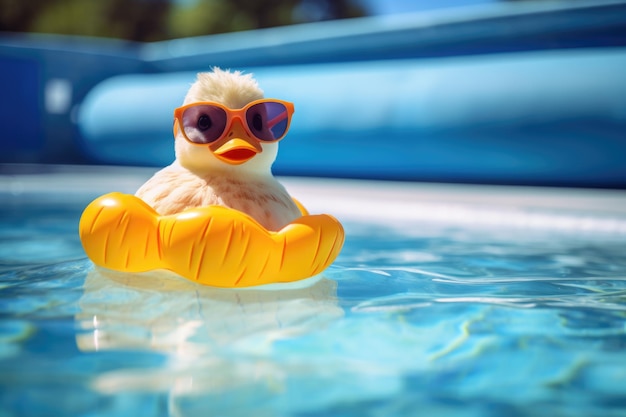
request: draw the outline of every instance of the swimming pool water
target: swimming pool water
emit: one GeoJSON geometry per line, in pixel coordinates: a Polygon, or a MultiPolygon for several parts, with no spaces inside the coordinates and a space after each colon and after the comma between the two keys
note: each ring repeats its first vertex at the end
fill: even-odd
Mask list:
{"type": "Polygon", "coordinates": [[[65,196],[33,198],[19,193],[4,193],[0,217],[0,416],[118,416],[122,415],[163,416],[447,416],[626,415],[626,217],[613,208],[583,213],[567,208],[557,211],[544,207],[520,210],[497,206],[485,217],[486,206],[447,204],[447,210],[380,222],[345,214],[342,200],[333,200],[347,231],[346,246],[335,264],[320,277],[280,289],[218,289],[199,286],[166,274],[129,275],[94,269],[83,253],[76,230],[81,210],[96,190],[65,196]],[[494,213],[506,213],[497,220],[494,213]]]}

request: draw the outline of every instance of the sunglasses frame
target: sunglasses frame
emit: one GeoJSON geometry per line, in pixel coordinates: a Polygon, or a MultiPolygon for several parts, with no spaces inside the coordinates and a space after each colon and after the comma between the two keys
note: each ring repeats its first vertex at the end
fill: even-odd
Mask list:
{"type": "Polygon", "coordinates": [[[289,130],[292,117],[295,110],[292,102],[269,98],[256,100],[249,103],[245,106],[239,109],[232,109],[219,103],[211,101],[194,102],[174,109],[174,137],[180,131],[187,142],[194,145],[205,146],[219,141],[225,137],[232,126],[233,121],[236,117],[240,120],[241,124],[248,135],[256,140],[260,143],[274,143],[279,141],[285,137],[289,130]],[[224,130],[220,136],[211,142],[201,143],[195,142],[188,138],[183,125],[183,115],[186,109],[202,105],[208,105],[220,108],[225,111],[227,117],[224,130]],[[272,140],[264,140],[257,137],[249,128],[246,117],[246,112],[253,106],[262,103],[278,103],[284,105],[287,111],[287,125],[284,132],[279,138],[272,140]]]}

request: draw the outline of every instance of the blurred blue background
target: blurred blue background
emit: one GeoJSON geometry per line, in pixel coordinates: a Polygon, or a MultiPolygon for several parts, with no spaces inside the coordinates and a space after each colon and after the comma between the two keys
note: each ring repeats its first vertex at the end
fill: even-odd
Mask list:
{"type": "Polygon", "coordinates": [[[14,0],[1,0],[0,52],[1,110],[0,163],[102,164],[164,166],[173,160],[172,114],[198,72],[217,66],[254,72],[267,96],[293,101],[297,105],[291,132],[283,142],[274,170],[275,174],[426,181],[626,188],[626,1],[389,1],[276,1],[252,2],[261,9],[245,10],[243,2],[209,2],[200,0],[109,2],[50,1],[44,15],[14,0]],[[109,8],[87,13],[76,4],[109,4],[109,8]],[[212,15],[209,4],[222,5],[221,20],[212,15]]]}

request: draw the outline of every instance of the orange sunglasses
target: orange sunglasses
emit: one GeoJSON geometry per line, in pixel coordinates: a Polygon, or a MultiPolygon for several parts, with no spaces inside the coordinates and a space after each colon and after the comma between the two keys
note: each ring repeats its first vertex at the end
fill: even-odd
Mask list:
{"type": "Polygon", "coordinates": [[[262,99],[251,102],[241,109],[234,110],[215,102],[196,102],[174,109],[174,133],[176,137],[179,127],[188,142],[199,145],[212,143],[224,137],[227,133],[227,129],[231,126],[233,119],[238,118],[242,123],[247,133],[261,142],[276,142],[283,138],[289,129],[291,118],[294,112],[294,105],[290,102],[273,99],[262,99]]]}

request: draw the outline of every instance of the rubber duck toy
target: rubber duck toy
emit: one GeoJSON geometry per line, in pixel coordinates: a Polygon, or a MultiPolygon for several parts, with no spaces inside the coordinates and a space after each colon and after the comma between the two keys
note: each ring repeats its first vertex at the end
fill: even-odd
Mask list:
{"type": "Polygon", "coordinates": [[[87,255],[98,266],[124,272],[144,272],[159,269],[169,270],[197,283],[221,287],[241,287],[297,281],[319,274],[336,259],[344,243],[344,230],[336,218],[326,214],[310,215],[272,175],[271,168],[278,151],[278,142],[287,135],[295,105],[286,101],[263,98],[263,92],[250,74],[214,68],[211,72],[200,73],[186,95],[182,106],[174,110],[175,161],[158,172],[137,190],[135,195],[111,193],[94,200],[83,212],[79,226],[80,238],[87,255]]]}

